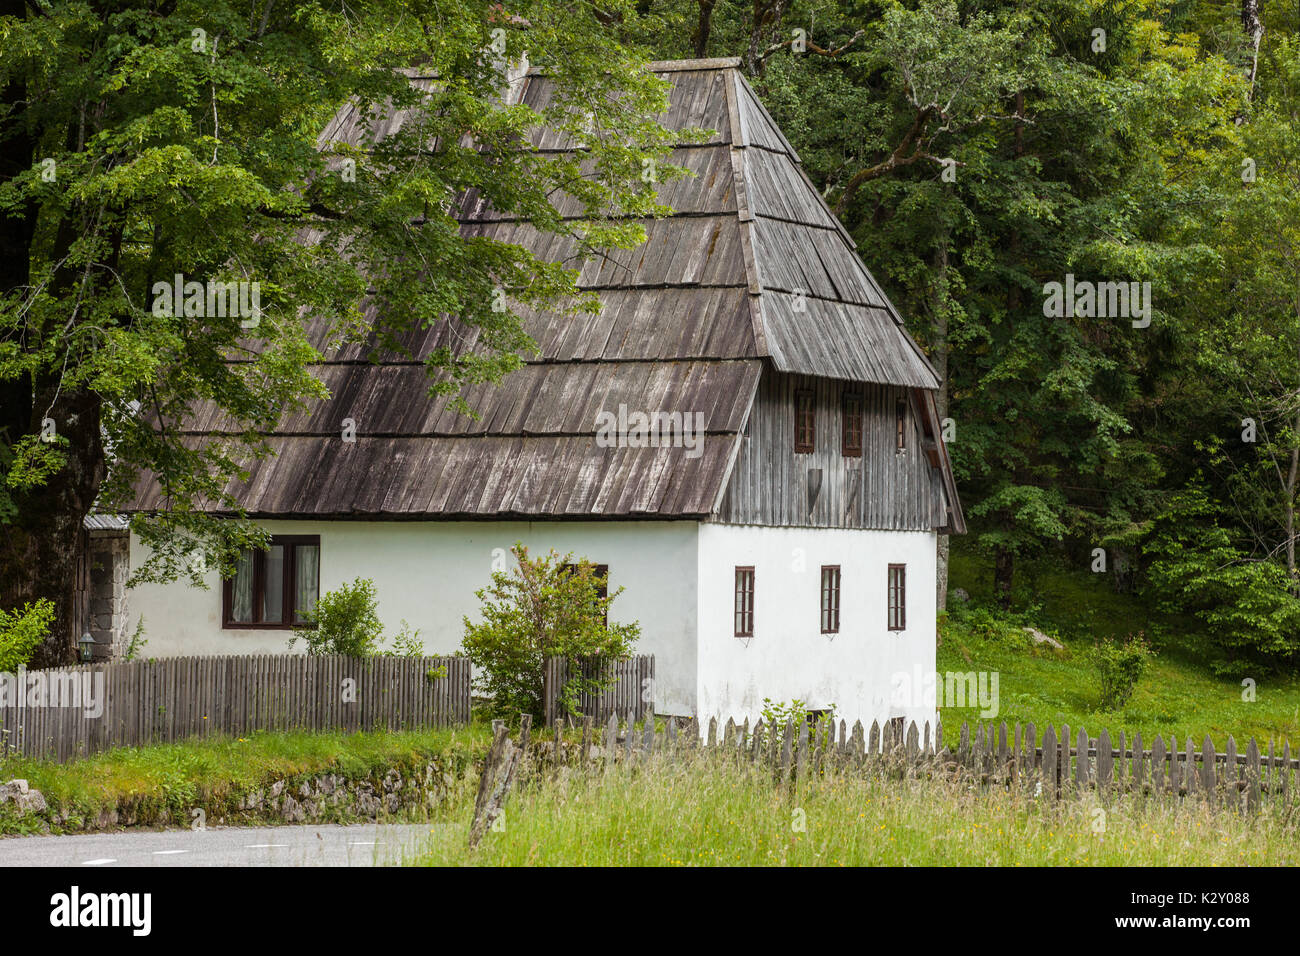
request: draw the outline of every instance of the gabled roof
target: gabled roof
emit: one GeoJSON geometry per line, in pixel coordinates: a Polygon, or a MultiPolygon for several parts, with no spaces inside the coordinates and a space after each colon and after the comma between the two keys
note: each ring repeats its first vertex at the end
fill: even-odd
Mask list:
{"type": "MultiPolygon", "coordinates": [[[[369,349],[352,345],[327,356],[317,371],[334,396],[309,411],[286,417],[270,441],[276,456],[250,464],[250,481],[235,490],[251,515],[341,516],[702,517],[711,514],[721,496],[765,359],[781,371],[923,389],[937,388],[937,375],[854,250],[853,242],[802,171],[797,156],[745,80],[735,59],[654,63],[649,68],[672,82],[669,110],[660,120],[668,129],[714,129],[708,140],[677,145],[670,160],[695,174],[663,184],[659,200],[676,210],[668,218],[642,220],[648,241],[632,250],[612,250],[581,265],[579,286],[599,293],[600,315],[521,311],[522,321],[541,353],[497,386],[470,387],[465,396],[480,421],[450,411],[447,398],[429,398],[422,365],[407,360],[364,361],[369,349]],[[595,444],[598,411],[704,411],[707,434],[698,457],[681,448],[601,448],[595,444]],[[339,440],[344,417],[357,421],[355,443],[339,440]]],[[[546,260],[564,261],[574,253],[573,242],[498,213],[471,192],[460,199],[462,233],[518,243],[546,260]]],[[[409,334],[406,345],[419,357],[444,343],[473,349],[478,333],[452,320],[409,334]]],[[[533,70],[510,84],[510,99],[543,108],[555,92],[551,79],[533,70]]],[[[349,105],[331,121],[321,140],[365,145],[359,114],[349,105]]],[[[195,439],[236,428],[209,407],[198,410],[187,429],[195,439]]],[[[529,138],[534,149],[571,153],[580,147],[552,129],[536,129],[529,138]]],[[[145,487],[136,501],[138,510],[158,507],[157,489],[145,487]]],[[[562,195],[556,201],[562,214],[578,215],[576,203],[562,195]]],[[[397,112],[374,135],[382,136],[405,122],[397,112]]]]}

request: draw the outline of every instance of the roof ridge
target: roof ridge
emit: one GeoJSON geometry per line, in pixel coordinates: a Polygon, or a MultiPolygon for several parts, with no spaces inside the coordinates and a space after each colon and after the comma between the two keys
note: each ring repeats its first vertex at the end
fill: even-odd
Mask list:
{"type": "Polygon", "coordinates": [[[725,57],[686,59],[651,61],[646,68],[652,72],[680,72],[738,68],[741,64],[741,57],[725,57]]]}

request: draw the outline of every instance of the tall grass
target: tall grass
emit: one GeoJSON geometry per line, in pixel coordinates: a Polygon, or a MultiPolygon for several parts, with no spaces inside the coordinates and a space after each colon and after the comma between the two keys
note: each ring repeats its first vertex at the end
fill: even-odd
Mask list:
{"type": "Polygon", "coordinates": [[[1060,803],[1000,789],[988,791],[953,780],[883,779],[845,773],[816,779],[792,789],[773,781],[768,770],[708,754],[687,758],[654,758],[650,764],[584,773],[568,769],[535,777],[507,802],[503,829],[488,834],[475,852],[465,846],[473,800],[468,790],[447,809],[443,826],[433,827],[425,850],[412,863],[428,865],[779,866],[958,865],[1295,865],[1300,859],[1295,816],[1274,805],[1255,818],[1208,807],[1196,800],[1124,798],[1103,806],[1094,797],[1060,803]]]}

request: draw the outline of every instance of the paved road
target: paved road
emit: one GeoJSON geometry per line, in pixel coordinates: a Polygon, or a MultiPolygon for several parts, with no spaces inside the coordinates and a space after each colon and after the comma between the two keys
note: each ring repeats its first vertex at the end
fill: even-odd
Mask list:
{"type": "Polygon", "coordinates": [[[421,844],[421,838],[431,832],[431,824],[395,825],[312,825],[257,828],[212,827],[201,831],[179,830],[158,831],[140,830],[79,835],[22,837],[0,839],[0,866],[76,866],[99,867],[126,866],[372,866],[398,862],[421,844]]]}

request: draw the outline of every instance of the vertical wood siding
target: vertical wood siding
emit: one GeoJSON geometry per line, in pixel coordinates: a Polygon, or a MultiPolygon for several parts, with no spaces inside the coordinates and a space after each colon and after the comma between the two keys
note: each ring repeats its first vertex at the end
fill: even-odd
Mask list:
{"type": "Polygon", "coordinates": [[[725,523],[888,530],[931,530],[944,524],[945,502],[939,471],[931,467],[922,448],[923,436],[908,388],[857,383],[769,371],[764,372],[736,463],[716,519],[725,523]],[[863,453],[861,459],[841,455],[842,396],[845,391],[863,396],[863,453]],[[795,391],[809,389],[815,394],[816,439],[813,453],[794,452],[795,391]],[[895,410],[899,399],[907,401],[907,442],[904,451],[896,451],[895,410]]]}

